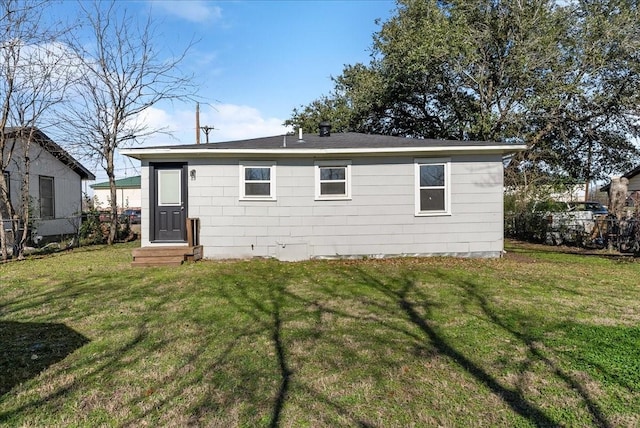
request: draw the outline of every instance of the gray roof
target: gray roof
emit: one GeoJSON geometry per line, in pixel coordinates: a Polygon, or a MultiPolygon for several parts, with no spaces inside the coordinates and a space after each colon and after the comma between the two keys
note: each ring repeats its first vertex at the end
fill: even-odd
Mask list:
{"type": "Polygon", "coordinates": [[[470,141],[448,140],[420,139],[370,134],[348,132],[346,133],[334,133],[327,137],[321,137],[316,134],[303,134],[303,139],[299,140],[297,135],[284,135],[241,140],[226,142],[155,147],[165,149],[210,149],[214,150],[233,149],[318,149],[334,148],[339,149],[352,148],[367,149],[403,147],[485,147],[495,146],[499,143],[487,141],[470,141]]]}
{"type": "Polygon", "coordinates": [[[14,127],[8,127],[4,129],[10,137],[20,138],[21,132],[22,130],[22,135],[26,134],[30,131],[33,130],[34,141],[65,165],[78,174],[83,180],[95,180],[95,175],[86,168],[65,150],[56,143],[42,131],[36,128],[24,127],[26,128],[14,127]]]}
{"type": "Polygon", "coordinates": [[[304,134],[301,140],[296,135],[284,135],[217,143],[132,148],[119,151],[120,153],[137,159],[177,159],[195,156],[210,157],[217,157],[241,155],[246,156],[318,156],[341,155],[385,155],[401,153],[412,153],[417,154],[491,152],[506,154],[526,149],[526,145],[517,143],[501,143],[485,141],[434,140],[357,133],[336,133],[322,138],[317,134],[304,134]]]}

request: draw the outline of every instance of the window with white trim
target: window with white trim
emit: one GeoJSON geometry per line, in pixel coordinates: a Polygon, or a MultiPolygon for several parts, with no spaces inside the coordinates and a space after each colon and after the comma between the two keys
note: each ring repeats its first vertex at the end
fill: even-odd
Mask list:
{"type": "Polygon", "coordinates": [[[416,193],[415,197],[416,215],[435,215],[450,214],[450,163],[449,159],[416,159],[415,164],[415,183],[416,193]]]}
{"type": "Polygon", "coordinates": [[[319,161],[315,163],[315,198],[319,200],[351,199],[351,161],[319,161]]]}
{"type": "Polygon", "coordinates": [[[276,200],[275,162],[245,162],[240,165],[240,199],[245,200],[276,200]]]}

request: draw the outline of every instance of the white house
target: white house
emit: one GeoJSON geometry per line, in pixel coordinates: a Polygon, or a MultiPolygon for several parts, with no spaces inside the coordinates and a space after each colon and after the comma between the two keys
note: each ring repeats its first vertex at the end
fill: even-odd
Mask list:
{"type": "Polygon", "coordinates": [[[300,260],[312,258],[447,255],[470,257],[499,257],[503,250],[503,155],[525,149],[524,145],[487,142],[428,140],[353,133],[330,134],[326,127],[319,135],[279,136],[221,143],[126,149],[123,154],[142,161],[142,246],[187,245],[185,226],[188,217],[200,220],[199,240],[206,258],[274,257],[283,260],[300,260]]]}
{"type": "MultiPolygon", "coordinates": [[[[32,218],[34,222],[32,234],[44,237],[65,235],[76,233],[80,223],[80,217],[82,206],[82,180],[94,180],[95,176],[68,153],[41,131],[34,128],[34,138],[29,150],[30,164],[30,172],[29,191],[31,202],[32,218]]],[[[10,162],[5,172],[5,178],[9,184],[9,193],[13,206],[21,210],[20,195],[25,167],[24,148],[24,141],[16,128],[8,128],[6,131],[16,143],[10,162]]],[[[0,211],[5,229],[10,229],[5,208],[0,206],[0,211]]]]}
{"type": "MultiPolygon", "coordinates": [[[[139,209],[141,206],[141,176],[134,176],[115,180],[116,188],[116,200],[118,208],[122,209],[131,208],[139,209]]],[[[109,208],[111,196],[109,181],[94,184],[90,186],[93,190],[95,203],[97,208],[109,208]]]]}

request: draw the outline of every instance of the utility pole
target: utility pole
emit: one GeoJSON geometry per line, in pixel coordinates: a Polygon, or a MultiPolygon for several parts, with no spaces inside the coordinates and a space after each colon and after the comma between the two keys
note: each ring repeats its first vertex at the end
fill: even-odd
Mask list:
{"type": "Polygon", "coordinates": [[[209,141],[209,132],[215,129],[213,126],[204,126],[199,129],[202,129],[204,131],[206,138],[206,142],[208,145],[209,141]]]}
{"type": "Polygon", "coordinates": [[[584,201],[586,202],[589,200],[590,184],[591,169],[592,157],[592,143],[593,142],[589,141],[588,151],[587,166],[587,170],[585,188],[585,192],[584,201]]]}
{"type": "Polygon", "coordinates": [[[200,125],[199,104],[197,101],[196,106],[196,144],[200,144],[200,125]]]}

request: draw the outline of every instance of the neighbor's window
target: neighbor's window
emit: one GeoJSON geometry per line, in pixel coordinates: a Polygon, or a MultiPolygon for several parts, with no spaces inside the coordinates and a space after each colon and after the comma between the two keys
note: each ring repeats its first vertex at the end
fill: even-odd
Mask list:
{"type": "Polygon", "coordinates": [[[40,217],[42,219],[50,219],[55,217],[55,209],[54,202],[55,198],[54,189],[54,177],[40,176],[39,179],[39,195],[40,217]]]}
{"type": "Polygon", "coordinates": [[[416,159],[416,215],[449,214],[450,210],[449,184],[449,170],[450,164],[448,159],[416,159]]]}
{"type": "Polygon", "coordinates": [[[4,172],[3,174],[7,188],[7,192],[10,199],[11,194],[10,177],[9,172],[4,172]]]}
{"type": "MultiPolygon", "coordinates": [[[[0,199],[0,220],[9,218],[8,209],[0,199]]],[[[10,177],[8,172],[3,173],[7,189],[9,199],[11,198],[10,181],[10,177]]],[[[0,221],[0,225],[2,224],[0,221]]]]}
{"type": "Polygon", "coordinates": [[[275,200],[275,163],[269,162],[253,162],[240,164],[240,199],[253,200],[275,200]]]}
{"type": "Polygon", "coordinates": [[[349,161],[323,161],[315,163],[315,167],[316,199],[328,200],[343,199],[351,199],[351,166],[349,161]]]}

